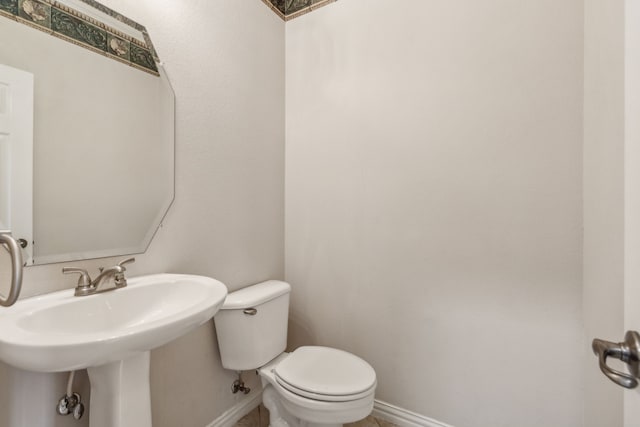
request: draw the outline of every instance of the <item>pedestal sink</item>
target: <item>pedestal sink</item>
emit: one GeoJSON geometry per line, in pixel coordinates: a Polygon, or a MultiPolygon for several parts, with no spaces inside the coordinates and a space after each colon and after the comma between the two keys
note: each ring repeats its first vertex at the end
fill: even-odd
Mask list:
{"type": "Polygon", "coordinates": [[[169,274],[160,274],[128,279],[128,287],[89,296],[75,297],[71,289],[18,301],[14,306],[0,310],[0,360],[19,368],[39,372],[60,372],[87,368],[91,385],[90,427],[151,427],[151,414],[149,384],[149,355],[151,350],[185,334],[211,319],[223,303],[227,293],[226,287],[217,280],[201,276],[169,274]]]}

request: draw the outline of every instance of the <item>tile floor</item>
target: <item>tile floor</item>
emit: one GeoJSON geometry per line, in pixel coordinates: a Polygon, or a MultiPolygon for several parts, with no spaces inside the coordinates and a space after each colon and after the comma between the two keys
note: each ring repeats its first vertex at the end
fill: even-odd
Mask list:
{"type": "MultiPolygon", "coordinates": [[[[262,405],[260,405],[236,423],[234,427],[268,427],[269,423],[269,417],[268,410],[262,405]]],[[[387,421],[376,418],[372,416],[370,416],[356,423],[346,424],[345,427],[398,427],[387,421]]]]}
{"type": "Polygon", "coordinates": [[[269,423],[269,413],[267,409],[261,404],[237,422],[234,427],[268,427],[269,423]]]}

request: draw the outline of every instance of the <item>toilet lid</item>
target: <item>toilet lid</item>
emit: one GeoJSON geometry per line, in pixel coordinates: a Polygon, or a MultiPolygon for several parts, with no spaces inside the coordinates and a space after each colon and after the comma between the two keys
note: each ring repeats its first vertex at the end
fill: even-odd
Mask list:
{"type": "Polygon", "coordinates": [[[326,347],[307,346],[299,348],[278,364],[274,371],[276,379],[283,387],[296,394],[318,400],[333,401],[340,401],[355,400],[370,394],[376,383],[376,375],[374,370],[367,362],[356,356],[344,351],[326,347]]]}

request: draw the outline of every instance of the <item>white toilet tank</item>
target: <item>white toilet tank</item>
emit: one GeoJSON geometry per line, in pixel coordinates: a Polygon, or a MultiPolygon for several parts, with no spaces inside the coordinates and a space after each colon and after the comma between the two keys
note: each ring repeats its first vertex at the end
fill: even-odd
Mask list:
{"type": "Polygon", "coordinates": [[[271,280],[247,287],[237,291],[229,293],[222,307],[214,317],[219,348],[223,367],[230,370],[241,371],[257,369],[282,353],[286,349],[287,341],[289,298],[291,288],[289,284],[281,281],[271,280]]]}

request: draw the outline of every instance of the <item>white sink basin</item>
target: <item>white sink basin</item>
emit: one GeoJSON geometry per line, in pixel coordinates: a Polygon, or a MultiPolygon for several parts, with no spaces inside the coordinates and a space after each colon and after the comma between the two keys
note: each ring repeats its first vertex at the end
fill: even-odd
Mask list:
{"type": "Polygon", "coordinates": [[[42,372],[68,371],[97,366],[126,358],[162,345],[188,332],[212,318],[224,301],[227,293],[226,287],[217,280],[201,276],[166,274],[129,278],[127,287],[89,296],[75,297],[72,289],[21,300],[11,307],[0,311],[0,359],[9,364],[26,370],[42,372]]]}
{"type": "Polygon", "coordinates": [[[227,289],[220,281],[206,277],[189,275],[160,274],[128,279],[127,287],[89,296],[75,297],[72,289],[21,300],[11,307],[0,310],[0,360],[19,368],[40,372],[69,371],[88,368],[92,388],[90,420],[91,427],[108,426],[151,426],[149,387],[149,351],[189,332],[212,318],[226,298],[227,289]]]}

